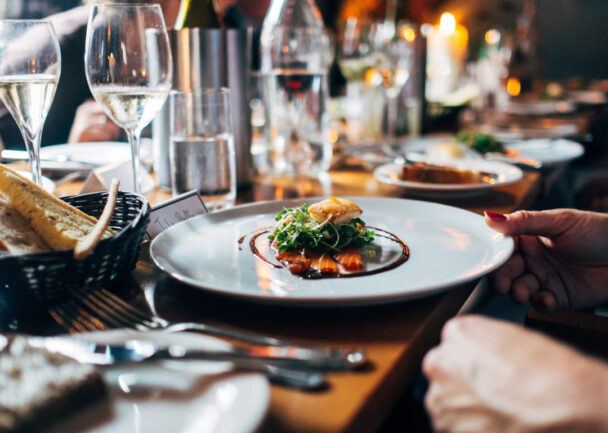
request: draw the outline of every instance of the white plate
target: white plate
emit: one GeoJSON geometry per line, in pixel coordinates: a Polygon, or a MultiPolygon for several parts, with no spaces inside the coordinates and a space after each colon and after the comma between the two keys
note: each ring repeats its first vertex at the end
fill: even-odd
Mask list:
{"type": "Polygon", "coordinates": [[[483,182],[467,183],[429,183],[404,180],[400,177],[403,165],[397,164],[386,164],[379,167],[374,171],[374,177],[379,181],[388,184],[400,186],[418,194],[430,193],[436,195],[443,193],[449,193],[446,198],[453,197],[457,194],[484,193],[490,191],[493,187],[502,186],[519,181],[523,176],[522,170],[512,165],[500,162],[488,161],[481,159],[469,159],[461,158],[450,160],[438,160],[428,159],[427,162],[440,164],[461,169],[467,169],[477,171],[482,171],[495,174],[497,177],[494,183],[483,182]]]}
{"type": "MultiPolygon", "coordinates": [[[[521,159],[532,159],[538,162],[542,166],[548,166],[555,165],[571,161],[582,156],[585,151],[584,146],[577,142],[565,139],[538,138],[534,139],[514,141],[505,144],[506,149],[517,151],[521,159]]],[[[455,138],[451,135],[433,135],[424,138],[416,139],[402,143],[402,148],[409,154],[423,154],[428,155],[429,151],[435,143],[446,142],[453,142],[455,138]]]]}
{"type": "Polygon", "coordinates": [[[581,157],[585,151],[583,146],[579,143],[570,140],[562,139],[534,139],[517,142],[509,143],[507,149],[519,152],[520,157],[526,159],[533,159],[546,166],[562,164],[581,157]]]}
{"type": "MultiPolygon", "coordinates": [[[[48,192],[52,194],[55,190],[55,186],[54,182],[50,179],[44,176],[42,176],[42,188],[48,192]]],[[[22,176],[30,180],[32,180],[31,172],[24,171],[18,170],[17,172],[22,176]]]]}
{"type": "Polygon", "coordinates": [[[510,114],[523,115],[544,116],[560,114],[569,114],[575,112],[577,108],[576,104],[573,101],[561,100],[556,101],[552,100],[540,100],[538,101],[521,102],[513,101],[509,102],[504,111],[510,114]]]}
{"type": "MultiPolygon", "coordinates": [[[[264,375],[249,373],[225,373],[231,368],[228,362],[190,361],[162,361],[155,363],[127,366],[118,366],[104,369],[104,377],[110,388],[110,407],[96,407],[86,410],[54,427],[50,433],[124,433],[143,432],[166,433],[251,433],[261,424],[269,404],[270,387],[264,375]]],[[[201,334],[183,333],[166,333],[159,330],[136,334],[138,338],[150,339],[161,344],[177,344],[192,348],[223,349],[228,343],[201,334]]],[[[117,330],[78,335],[78,337],[103,343],[118,343],[133,338],[133,331],[117,330]]]]}
{"type": "MultiPolygon", "coordinates": [[[[399,199],[357,197],[351,199],[363,209],[362,217],[368,226],[383,229],[395,234],[410,247],[410,259],[394,269],[373,275],[351,278],[335,278],[308,280],[292,275],[288,270],[274,268],[260,260],[250,251],[249,242],[252,233],[262,228],[272,226],[276,214],[284,208],[298,206],[305,202],[312,203],[321,199],[315,198],[257,203],[192,218],[169,228],[154,239],[151,245],[151,255],[157,265],[176,279],[202,289],[259,302],[308,306],[362,305],[378,304],[417,298],[440,292],[459,284],[476,279],[489,272],[507,260],[513,249],[513,240],[489,229],[479,215],[453,207],[427,202],[399,199]]],[[[269,247],[262,237],[262,244],[269,247]]]]}
{"type": "Polygon", "coordinates": [[[96,166],[115,164],[131,160],[129,143],[121,142],[91,142],[89,143],[59,144],[59,145],[48,146],[41,148],[41,159],[58,159],[89,164],[96,166]]]}

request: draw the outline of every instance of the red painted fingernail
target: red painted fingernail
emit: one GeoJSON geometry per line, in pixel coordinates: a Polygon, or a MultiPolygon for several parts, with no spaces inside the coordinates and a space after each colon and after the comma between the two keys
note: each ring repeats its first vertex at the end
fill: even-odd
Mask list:
{"type": "Polygon", "coordinates": [[[507,217],[506,216],[502,214],[489,211],[484,211],[484,214],[493,221],[498,222],[502,222],[506,221],[507,217]]]}

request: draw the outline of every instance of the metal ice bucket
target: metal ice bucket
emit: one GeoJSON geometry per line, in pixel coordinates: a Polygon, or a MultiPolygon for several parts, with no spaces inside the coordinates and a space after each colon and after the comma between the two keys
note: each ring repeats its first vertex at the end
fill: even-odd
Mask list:
{"type": "MultiPolygon", "coordinates": [[[[251,134],[250,111],[248,99],[248,78],[251,55],[251,29],[205,29],[190,28],[170,31],[174,71],[173,89],[185,91],[194,89],[226,87],[230,89],[236,154],[237,186],[244,186],[250,181],[251,165],[251,134]]],[[[154,167],[158,184],[164,190],[171,191],[171,180],[169,159],[170,115],[169,103],[165,105],[152,123],[152,132],[154,156],[154,167]]]]}

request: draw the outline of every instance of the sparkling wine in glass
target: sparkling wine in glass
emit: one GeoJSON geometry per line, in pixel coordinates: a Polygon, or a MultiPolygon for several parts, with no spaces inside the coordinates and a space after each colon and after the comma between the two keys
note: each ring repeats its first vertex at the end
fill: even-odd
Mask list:
{"type": "Polygon", "coordinates": [[[17,123],[24,139],[29,156],[32,180],[41,186],[41,174],[39,158],[40,143],[42,130],[55,93],[61,70],[61,57],[59,44],[51,23],[43,20],[0,20],[0,99],[17,123]]]}
{"type": "Polygon", "coordinates": [[[88,83],[94,98],[103,105],[104,109],[114,122],[126,131],[131,148],[135,192],[141,192],[139,141],[142,129],[151,122],[164,103],[171,89],[172,77],[172,63],[168,37],[160,6],[139,4],[103,4],[92,6],[89,18],[86,41],[85,66],[88,83]]]}

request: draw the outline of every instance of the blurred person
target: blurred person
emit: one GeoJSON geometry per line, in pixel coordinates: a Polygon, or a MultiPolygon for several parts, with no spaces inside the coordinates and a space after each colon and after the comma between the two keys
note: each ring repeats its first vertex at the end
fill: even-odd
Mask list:
{"type": "MultiPolygon", "coordinates": [[[[84,59],[86,32],[90,6],[83,5],[58,14],[52,15],[47,18],[53,25],[61,48],[62,70],[53,103],[49,111],[42,134],[42,145],[84,141],[107,141],[119,139],[121,131],[106,115],[102,109],[92,98],[85,75],[84,59]]],[[[16,123],[6,108],[0,102],[0,147],[13,148],[20,148],[24,146],[22,137],[16,123]]],[[[180,0],[152,0],[144,3],[158,3],[163,10],[166,22],[169,28],[174,24],[177,14],[180,0]]]]}
{"type": "MultiPolygon", "coordinates": [[[[440,345],[429,352],[423,361],[423,371],[431,383],[424,402],[437,432],[586,432],[608,432],[608,414],[604,409],[608,403],[608,365],[540,334],[512,324],[478,316],[461,316],[449,321],[444,327],[440,345]]],[[[486,212],[486,223],[501,233],[514,236],[516,248],[511,258],[489,277],[490,284],[498,293],[508,294],[518,303],[530,302],[538,310],[576,309],[596,306],[608,301],[608,215],[568,209],[537,212],[522,211],[507,215],[486,212]]]]}

